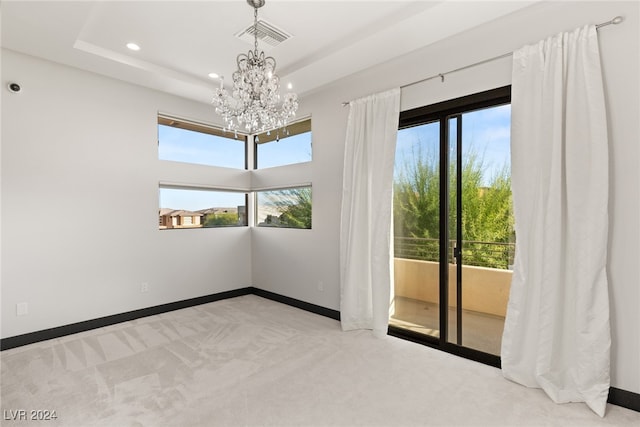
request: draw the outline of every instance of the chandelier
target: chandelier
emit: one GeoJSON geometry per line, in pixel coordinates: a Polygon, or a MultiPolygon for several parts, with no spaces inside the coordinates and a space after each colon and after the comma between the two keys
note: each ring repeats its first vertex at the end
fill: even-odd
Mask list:
{"type": "Polygon", "coordinates": [[[220,87],[216,89],[212,102],[216,111],[225,120],[225,130],[253,134],[284,127],[295,114],[298,107],[297,95],[293,93],[286,93],[280,106],[279,78],[275,73],[276,63],[275,59],[258,50],[258,9],[265,4],[265,0],[247,0],[248,4],[254,8],[254,49],[237,56],[237,70],[232,74],[233,84],[232,96],[226,91],[221,78],[220,87]]]}

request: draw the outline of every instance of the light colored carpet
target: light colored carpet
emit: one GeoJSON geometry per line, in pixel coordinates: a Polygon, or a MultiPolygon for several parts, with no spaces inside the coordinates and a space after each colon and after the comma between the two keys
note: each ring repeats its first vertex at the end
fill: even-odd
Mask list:
{"type": "Polygon", "coordinates": [[[555,405],[539,390],[528,389],[503,379],[499,370],[396,338],[374,339],[368,331],[342,333],[338,322],[255,296],[250,295],[172,312],[1,352],[2,426],[36,425],[41,426],[367,426],[450,426],[475,425],[498,426],[571,426],[640,425],[640,413],[609,404],[605,419],[600,419],[583,404],[555,405]],[[56,421],[10,421],[5,419],[20,410],[56,410],[56,421]]]}

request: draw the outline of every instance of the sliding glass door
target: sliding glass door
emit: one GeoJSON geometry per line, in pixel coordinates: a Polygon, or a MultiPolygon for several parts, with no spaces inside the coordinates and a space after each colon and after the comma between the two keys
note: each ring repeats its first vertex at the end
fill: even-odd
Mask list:
{"type": "Polygon", "coordinates": [[[391,319],[391,332],[494,364],[499,363],[500,344],[509,289],[514,242],[513,221],[511,206],[509,147],[510,111],[508,88],[499,90],[462,100],[450,105],[444,104],[427,111],[403,113],[398,137],[394,191],[395,272],[394,312],[391,319]]]}

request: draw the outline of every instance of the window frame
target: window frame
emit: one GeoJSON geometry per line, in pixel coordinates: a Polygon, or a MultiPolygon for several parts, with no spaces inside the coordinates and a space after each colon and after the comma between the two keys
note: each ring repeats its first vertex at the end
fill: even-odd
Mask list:
{"type": "MultiPolygon", "coordinates": [[[[407,110],[400,112],[398,130],[435,122],[440,122],[440,166],[449,164],[449,151],[442,146],[442,142],[449,139],[449,130],[446,124],[449,118],[469,112],[511,103],[511,85],[496,88],[407,110]]],[[[439,291],[439,338],[426,335],[392,325],[388,326],[388,334],[400,338],[415,342],[491,366],[500,367],[501,361],[500,356],[487,353],[471,348],[456,345],[448,341],[448,310],[441,307],[449,307],[448,295],[449,269],[447,261],[449,255],[448,251],[449,233],[447,222],[440,220],[439,275],[440,284],[439,291]]],[[[448,168],[440,167],[440,193],[439,218],[448,218],[449,210],[449,183],[448,168]]],[[[457,216],[461,214],[458,207],[457,216]]]]}
{"type": "Polygon", "coordinates": [[[401,129],[440,120],[443,116],[450,116],[497,105],[511,103],[511,85],[505,86],[461,97],[407,110],[400,113],[399,124],[398,129],[401,129]]]}
{"type": "MultiPolygon", "coordinates": [[[[235,228],[249,227],[249,195],[250,191],[238,189],[234,190],[212,186],[182,185],[167,184],[160,182],[158,186],[158,210],[159,214],[158,223],[158,230],[161,231],[165,230],[204,229],[235,228]],[[223,193],[227,193],[244,194],[244,222],[241,224],[225,225],[205,227],[205,222],[206,214],[203,213],[203,218],[200,222],[199,226],[183,227],[182,221],[176,221],[176,217],[171,217],[171,227],[168,227],[162,219],[164,215],[160,215],[161,210],[166,208],[162,208],[160,200],[161,198],[160,193],[161,189],[193,191],[199,191],[223,193]]],[[[187,210],[178,208],[173,211],[187,210]]]]}

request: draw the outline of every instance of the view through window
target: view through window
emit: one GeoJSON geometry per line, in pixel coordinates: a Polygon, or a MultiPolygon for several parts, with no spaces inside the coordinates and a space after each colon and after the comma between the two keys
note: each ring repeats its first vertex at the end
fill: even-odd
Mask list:
{"type": "Polygon", "coordinates": [[[312,161],[312,144],[311,119],[306,119],[291,124],[284,128],[257,135],[254,140],[256,149],[255,165],[256,169],[306,162],[312,161]]]}
{"type": "Polygon", "coordinates": [[[202,228],[238,226],[247,226],[246,202],[247,198],[247,193],[223,191],[216,191],[207,189],[161,188],[159,190],[160,201],[159,218],[159,226],[160,230],[169,229],[202,228]]]}
{"type": "Polygon", "coordinates": [[[246,136],[240,135],[236,138],[234,134],[213,127],[182,120],[159,116],[158,121],[158,149],[159,159],[180,162],[241,169],[246,169],[246,136]]]}
{"type": "Polygon", "coordinates": [[[426,114],[423,120],[399,130],[397,144],[394,180],[395,311],[390,325],[448,343],[499,356],[514,254],[515,238],[513,226],[510,167],[510,105],[501,100],[499,104],[466,109],[459,106],[457,111],[437,111],[426,114]],[[441,307],[446,299],[447,307],[441,307]]]}
{"type": "Polygon", "coordinates": [[[304,187],[281,189],[265,191],[258,191],[256,194],[257,205],[256,214],[256,225],[263,227],[296,228],[307,229],[311,229],[312,225],[312,192],[310,186],[304,187]]]}

